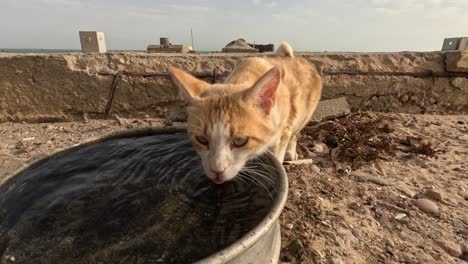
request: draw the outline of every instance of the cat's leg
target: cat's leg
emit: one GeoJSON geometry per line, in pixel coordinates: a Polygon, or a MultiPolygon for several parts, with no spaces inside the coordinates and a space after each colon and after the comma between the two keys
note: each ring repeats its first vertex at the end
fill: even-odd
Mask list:
{"type": "Polygon", "coordinates": [[[285,157],[284,159],[288,161],[293,161],[298,159],[298,155],[296,150],[297,142],[297,138],[298,138],[297,134],[293,134],[290,138],[289,142],[286,149],[285,157]]]}
{"type": "Polygon", "coordinates": [[[280,162],[283,163],[284,159],[285,161],[286,150],[288,147],[288,145],[292,137],[291,132],[285,132],[281,137],[280,141],[276,149],[277,153],[276,151],[275,155],[280,162]]]}

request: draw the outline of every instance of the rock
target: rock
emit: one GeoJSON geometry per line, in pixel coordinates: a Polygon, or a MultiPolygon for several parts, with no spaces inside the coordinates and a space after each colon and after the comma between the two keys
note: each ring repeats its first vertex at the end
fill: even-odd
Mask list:
{"type": "Polygon", "coordinates": [[[326,263],[333,264],[345,264],[345,263],[342,259],[334,257],[333,257],[326,263]]]}
{"type": "Polygon", "coordinates": [[[446,55],[446,68],[448,71],[455,72],[468,72],[468,53],[466,52],[456,51],[458,52],[448,52],[446,55]]]}
{"type": "Polygon", "coordinates": [[[410,219],[409,218],[407,214],[403,213],[398,213],[400,214],[395,215],[394,219],[401,223],[405,223],[405,224],[409,222],[410,219]]]}
{"type": "Polygon", "coordinates": [[[408,188],[404,186],[398,186],[397,189],[405,195],[410,198],[414,198],[416,195],[416,193],[408,188]]]}
{"type": "Polygon", "coordinates": [[[171,118],[168,116],[167,115],[164,121],[164,126],[173,126],[173,122],[171,118]]]}
{"type": "Polygon", "coordinates": [[[460,257],[462,260],[467,261],[468,261],[468,244],[464,244],[462,247],[462,255],[460,257]]]}
{"type": "Polygon", "coordinates": [[[293,224],[289,223],[287,225],[286,223],[286,228],[290,230],[292,230],[294,226],[293,224]]]}
{"type": "Polygon", "coordinates": [[[356,171],[351,173],[351,176],[353,176],[355,180],[362,182],[370,182],[379,185],[383,186],[387,186],[391,184],[384,180],[383,179],[377,178],[364,172],[360,171],[356,171]]]}
{"type": "Polygon", "coordinates": [[[304,248],[303,243],[299,240],[293,240],[286,248],[286,253],[290,255],[291,256],[296,257],[303,253],[304,248]]]}
{"type": "Polygon", "coordinates": [[[424,195],[429,198],[439,201],[441,201],[443,200],[443,196],[441,192],[431,189],[428,189],[425,193],[424,195]]]}
{"type": "Polygon", "coordinates": [[[436,243],[450,255],[457,258],[461,256],[462,254],[462,250],[460,246],[456,243],[451,241],[443,240],[437,240],[436,243]]]}
{"type": "Polygon", "coordinates": [[[438,206],[433,202],[432,201],[427,199],[422,198],[417,200],[414,203],[414,205],[422,211],[426,213],[431,214],[436,216],[440,215],[438,206]]]}
{"type": "Polygon", "coordinates": [[[351,209],[355,210],[359,210],[361,208],[361,204],[357,202],[353,202],[351,203],[347,206],[351,209]]]}
{"type": "Polygon", "coordinates": [[[120,126],[124,126],[128,125],[129,121],[127,119],[119,117],[116,113],[115,116],[114,116],[117,121],[118,122],[120,126]]]}
{"type": "Polygon", "coordinates": [[[311,119],[311,123],[317,123],[325,121],[331,119],[347,115],[351,112],[350,107],[345,97],[340,97],[340,98],[321,101],[319,103],[311,119]]]}
{"type": "Polygon", "coordinates": [[[36,137],[30,137],[26,138],[23,138],[22,141],[31,141],[36,139],[36,137]]]}
{"type": "Polygon", "coordinates": [[[319,168],[325,169],[328,168],[332,168],[334,167],[333,163],[327,160],[319,160],[318,163],[319,168]]]}
{"type": "Polygon", "coordinates": [[[313,152],[314,152],[322,154],[327,154],[329,153],[329,149],[327,145],[321,142],[314,142],[314,144],[312,148],[313,152]]]}

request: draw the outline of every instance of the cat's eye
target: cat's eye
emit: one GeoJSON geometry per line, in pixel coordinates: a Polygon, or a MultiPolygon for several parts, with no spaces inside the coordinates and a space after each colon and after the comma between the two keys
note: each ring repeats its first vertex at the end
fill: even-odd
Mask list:
{"type": "Polygon", "coordinates": [[[232,145],[236,147],[241,147],[245,146],[248,142],[249,141],[249,137],[235,137],[232,142],[232,145]]]}
{"type": "Polygon", "coordinates": [[[195,138],[200,144],[204,145],[208,145],[209,143],[208,139],[206,137],[202,136],[196,136],[195,138]]]}

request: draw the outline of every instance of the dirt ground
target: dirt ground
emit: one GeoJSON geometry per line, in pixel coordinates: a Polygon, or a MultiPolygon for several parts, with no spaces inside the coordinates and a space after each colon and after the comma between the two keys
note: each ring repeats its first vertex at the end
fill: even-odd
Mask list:
{"type": "MultiPolygon", "coordinates": [[[[467,263],[468,254],[468,115],[443,116],[369,113],[365,115],[372,120],[384,120],[390,129],[385,129],[385,137],[393,140],[390,145],[385,145],[387,152],[377,152],[372,156],[347,162],[340,158],[340,153],[350,155],[359,151],[361,143],[375,145],[376,141],[383,142],[379,135],[369,135],[370,139],[355,145],[344,144],[344,140],[338,139],[334,143],[327,137],[322,143],[319,135],[326,127],[308,127],[304,132],[299,143],[299,148],[303,156],[314,159],[312,164],[285,166],[290,182],[289,198],[281,218],[282,232],[282,244],[281,263],[467,263]],[[432,156],[422,155],[408,150],[413,144],[409,136],[417,139],[416,145],[422,143],[436,153],[432,156]]],[[[164,120],[151,119],[137,120],[120,119],[116,120],[91,120],[84,122],[28,124],[0,123],[0,185],[11,176],[17,169],[55,152],[111,132],[140,127],[153,127],[164,126],[164,120]]],[[[343,124],[346,119],[327,122],[332,125],[343,124]]],[[[364,130],[360,135],[368,137],[364,130]]]]}

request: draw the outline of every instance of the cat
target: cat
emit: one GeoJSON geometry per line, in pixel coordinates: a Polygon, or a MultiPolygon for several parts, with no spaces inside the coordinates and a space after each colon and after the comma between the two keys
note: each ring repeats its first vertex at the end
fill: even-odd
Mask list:
{"type": "Polygon", "coordinates": [[[221,184],[234,178],[244,167],[247,161],[269,151],[281,162],[288,160],[296,160],[298,156],[296,149],[297,139],[300,132],[309,121],[316,108],[321,96],[322,86],[322,79],[316,67],[302,58],[295,57],[292,49],[288,43],[282,42],[274,56],[252,57],[246,59],[238,65],[222,84],[211,84],[198,79],[178,68],[171,68],[170,73],[173,81],[178,88],[180,96],[187,104],[188,119],[187,123],[189,136],[193,146],[201,158],[205,173],[215,184],[221,184]]]}

